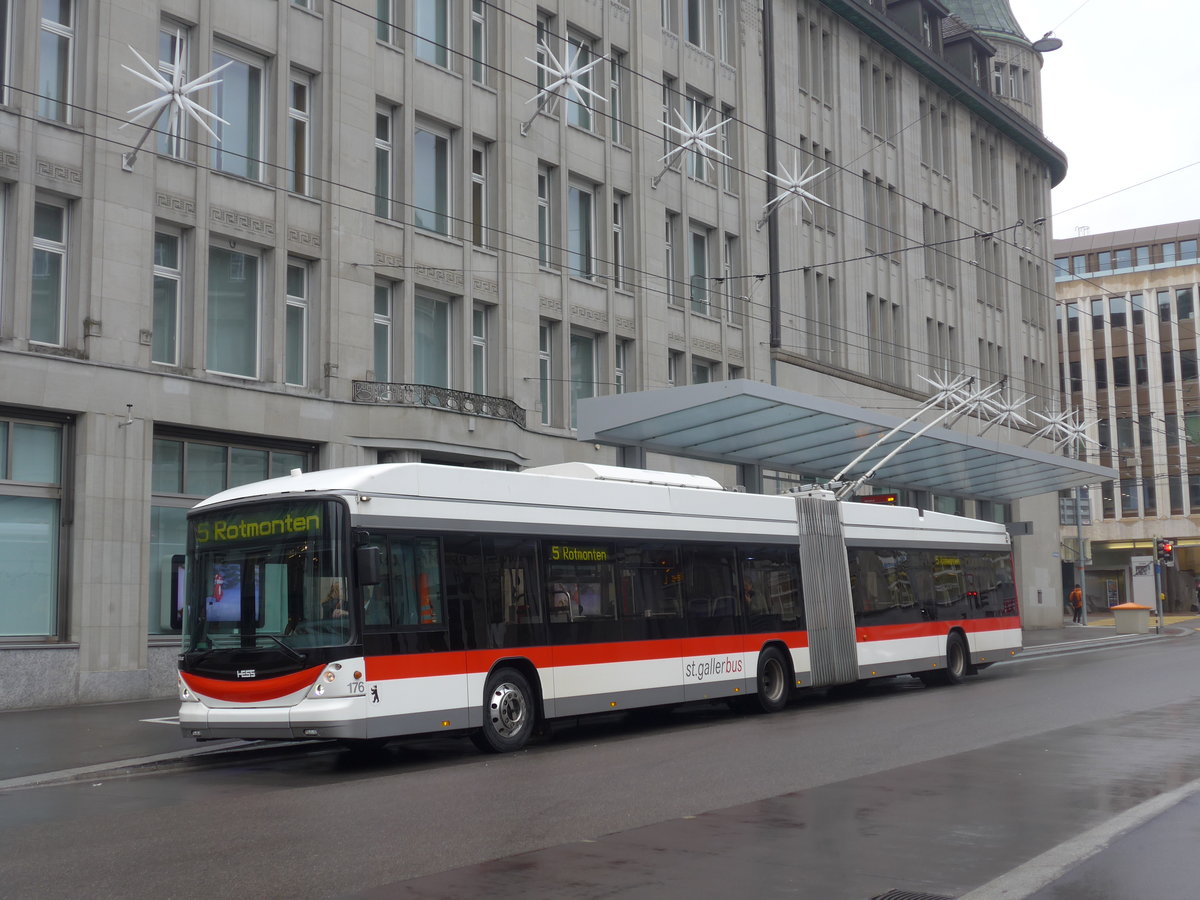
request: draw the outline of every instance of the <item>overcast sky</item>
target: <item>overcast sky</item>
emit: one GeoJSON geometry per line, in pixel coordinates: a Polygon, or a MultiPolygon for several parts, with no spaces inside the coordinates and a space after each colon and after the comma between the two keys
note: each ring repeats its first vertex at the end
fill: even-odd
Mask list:
{"type": "Polygon", "coordinates": [[[1195,47],[1200,30],[1200,5],[1178,0],[1010,0],[1010,6],[1030,41],[1053,29],[1064,47],[1045,54],[1042,75],[1045,135],[1068,156],[1067,178],[1052,192],[1054,238],[1074,237],[1083,226],[1092,234],[1200,218],[1200,54],[1195,47]],[[1098,199],[1122,188],[1130,188],[1105,199],[1098,199]],[[1152,178],[1146,185],[1129,187],[1152,178]]]}

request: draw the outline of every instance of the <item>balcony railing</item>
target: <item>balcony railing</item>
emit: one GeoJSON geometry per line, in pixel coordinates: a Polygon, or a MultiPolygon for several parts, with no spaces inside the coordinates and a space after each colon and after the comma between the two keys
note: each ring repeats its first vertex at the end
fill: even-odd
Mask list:
{"type": "Polygon", "coordinates": [[[438,409],[456,413],[510,421],[522,428],[526,427],[526,410],[511,400],[427,385],[353,381],[353,398],[355,402],[438,409]]]}

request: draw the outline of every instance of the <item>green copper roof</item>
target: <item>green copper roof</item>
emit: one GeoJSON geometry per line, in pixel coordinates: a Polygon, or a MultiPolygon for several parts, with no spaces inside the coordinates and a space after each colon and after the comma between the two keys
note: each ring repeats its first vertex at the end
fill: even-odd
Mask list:
{"type": "Polygon", "coordinates": [[[997,36],[1014,38],[1028,43],[1028,39],[1017,22],[1009,6],[1008,0],[942,0],[943,4],[953,13],[985,36],[997,36]]]}

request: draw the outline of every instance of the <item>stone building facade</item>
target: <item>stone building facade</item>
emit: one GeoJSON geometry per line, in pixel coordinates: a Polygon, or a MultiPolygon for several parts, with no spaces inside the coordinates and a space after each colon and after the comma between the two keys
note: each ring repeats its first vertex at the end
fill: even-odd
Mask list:
{"type": "MultiPolygon", "coordinates": [[[[501,4],[469,0],[0,0],[0,235],[0,580],[0,708],[170,695],[178,636],[171,580],[189,506],[223,487],[299,469],[413,459],[509,469],[569,460],[618,463],[618,451],[574,439],[577,401],[595,395],[742,377],[907,415],[930,391],[920,376],[968,370],[1049,403],[1057,397],[1047,218],[1050,187],[1065,175],[1065,158],[1039,131],[1035,54],[1002,0],[983,5],[922,0],[516,0],[501,4]],[[156,96],[138,55],[169,81],[178,68],[186,82],[219,67],[218,83],[189,95],[224,121],[162,118],[145,140],[128,113],[156,96]],[[555,60],[591,67],[580,92],[542,107],[531,102],[555,60]],[[1032,71],[1032,104],[993,96],[993,58],[1032,71]],[[793,199],[764,217],[779,172],[810,173],[814,203],[793,199]],[[711,152],[670,153],[681,130],[711,128],[711,152]]],[[[1043,540],[1017,539],[1027,622],[1049,624],[1059,575],[1043,540]]],[[[1007,507],[978,497],[910,497],[926,507],[1054,524],[1055,497],[1044,495],[1007,507]]],[[[702,464],[662,457],[650,466],[692,471],[702,464]]],[[[767,472],[769,489],[803,476],[767,472]]],[[[702,466],[728,484],[733,468],[702,466]]]]}

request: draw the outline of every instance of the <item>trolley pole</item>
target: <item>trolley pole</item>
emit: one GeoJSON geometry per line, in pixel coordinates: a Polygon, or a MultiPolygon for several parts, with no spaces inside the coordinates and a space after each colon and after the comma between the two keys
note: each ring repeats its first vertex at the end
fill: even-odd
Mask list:
{"type": "Polygon", "coordinates": [[[1085,626],[1088,624],[1088,619],[1083,538],[1082,513],[1081,496],[1085,486],[1078,486],[1074,495],[1077,540],[1076,581],[1080,586],[1082,594],[1082,604],[1081,624],[1085,626]]]}

